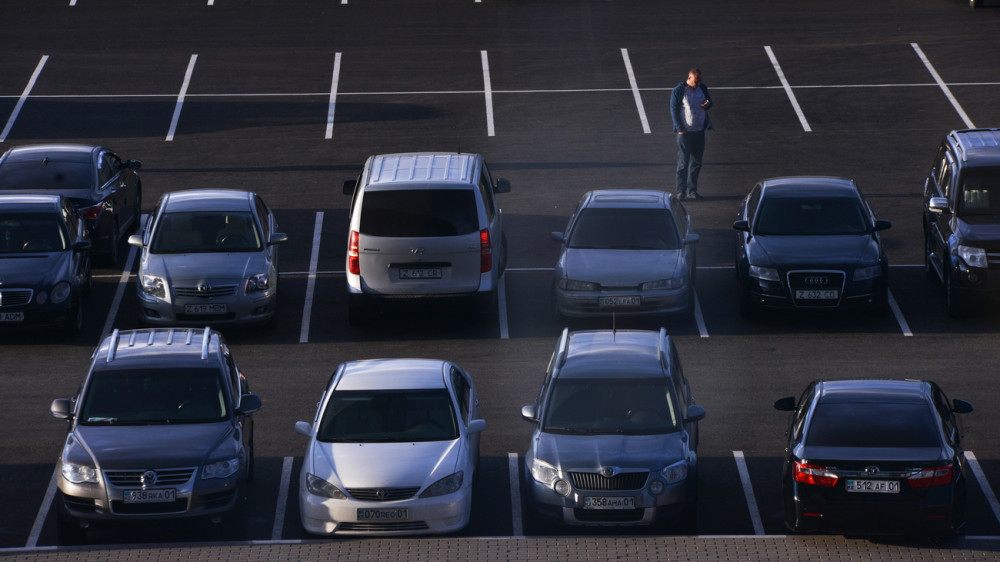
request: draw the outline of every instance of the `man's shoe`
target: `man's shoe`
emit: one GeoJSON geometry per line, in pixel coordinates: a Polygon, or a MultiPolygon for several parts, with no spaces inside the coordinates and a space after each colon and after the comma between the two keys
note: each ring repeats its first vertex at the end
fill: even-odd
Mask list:
{"type": "Polygon", "coordinates": [[[678,194],[678,199],[684,201],[682,200],[686,200],[688,198],[687,194],[683,193],[679,193],[681,194],[678,194]]]}
{"type": "Polygon", "coordinates": [[[697,200],[701,200],[705,198],[695,191],[691,191],[689,195],[694,199],[697,200]]]}

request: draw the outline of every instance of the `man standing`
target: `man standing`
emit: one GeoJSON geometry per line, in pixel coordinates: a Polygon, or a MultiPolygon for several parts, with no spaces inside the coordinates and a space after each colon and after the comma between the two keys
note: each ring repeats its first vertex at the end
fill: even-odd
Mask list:
{"type": "Polygon", "coordinates": [[[707,87],[701,82],[701,71],[693,67],[689,72],[688,77],[674,88],[671,95],[670,110],[674,131],[677,135],[678,150],[677,157],[676,186],[680,199],[685,199],[689,196],[695,199],[703,199],[696,189],[705,147],[705,131],[712,128],[707,110],[713,106],[707,87]]]}

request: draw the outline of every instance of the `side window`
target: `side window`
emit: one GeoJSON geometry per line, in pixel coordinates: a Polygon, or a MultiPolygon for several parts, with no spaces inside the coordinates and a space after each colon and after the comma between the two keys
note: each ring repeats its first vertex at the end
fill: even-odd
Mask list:
{"type": "Polygon", "coordinates": [[[671,209],[673,214],[675,223],[678,230],[678,234],[681,239],[685,238],[688,233],[688,228],[689,214],[684,207],[677,203],[671,209]]]}
{"type": "Polygon", "coordinates": [[[683,374],[678,360],[675,353],[672,353],[671,364],[671,376],[669,379],[670,383],[668,386],[673,387],[675,397],[676,395],[680,411],[680,418],[686,418],[688,403],[691,398],[687,382],[683,374]]]}
{"type": "Polygon", "coordinates": [[[955,430],[953,415],[951,405],[941,389],[936,389],[934,393],[934,404],[938,414],[942,421],[942,429],[947,439],[952,442],[955,438],[957,433],[955,430]]]}
{"type": "Polygon", "coordinates": [[[940,189],[944,189],[941,183],[944,171],[947,167],[947,161],[945,149],[942,149],[936,158],[931,171],[931,175],[934,181],[940,189]]]}
{"type": "Polygon", "coordinates": [[[748,197],[746,220],[751,220],[755,217],[758,205],[759,205],[761,194],[761,187],[759,183],[753,189],[748,197]]]}
{"type": "Polygon", "coordinates": [[[485,171],[479,176],[478,188],[486,210],[487,220],[492,222],[496,212],[492,186],[489,182],[489,178],[485,171]]]}
{"type": "Polygon", "coordinates": [[[98,173],[99,183],[102,188],[115,176],[118,170],[120,162],[116,156],[109,152],[103,152],[99,160],[98,167],[98,173]]]}
{"type": "Polygon", "coordinates": [[[939,186],[943,191],[943,195],[951,201],[953,208],[954,208],[956,201],[951,188],[953,172],[952,166],[945,164],[943,167],[939,186]]]}
{"type": "Polygon", "coordinates": [[[796,440],[801,436],[806,418],[813,399],[814,391],[811,385],[803,394],[800,398],[798,407],[794,414],[794,419],[792,427],[793,436],[796,440]]]}
{"type": "Polygon", "coordinates": [[[263,236],[265,244],[270,238],[270,230],[271,226],[269,223],[269,212],[267,207],[263,201],[259,196],[255,196],[254,200],[255,204],[256,212],[260,221],[263,232],[263,236]]]}
{"type": "Polygon", "coordinates": [[[240,399],[245,390],[239,374],[239,370],[231,355],[227,352],[225,356],[226,360],[226,365],[228,373],[229,392],[233,398],[234,405],[238,407],[240,403],[240,399]]]}
{"type": "Polygon", "coordinates": [[[459,405],[461,418],[466,425],[470,420],[470,400],[471,388],[465,374],[453,367],[451,373],[452,385],[456,393],[459,405]]]}

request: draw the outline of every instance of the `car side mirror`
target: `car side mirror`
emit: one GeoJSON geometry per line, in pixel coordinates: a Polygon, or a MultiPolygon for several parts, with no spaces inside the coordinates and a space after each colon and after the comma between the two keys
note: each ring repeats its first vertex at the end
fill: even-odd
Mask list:
{"type": "Polygon", "coordinates": [[[274,245],[283,243],[288,240],[287,234],[283,233],[272,233],[269,238],[268,245],[274,245]]]}
{"type": "Polygon", "coordinates": [[[536,415],[536,407],[533,405],[527,405],[522,407],[521,411],[521,415],[524,420],[534,423],[538,422],[536,415]]]}
{"type": "Polygon", "coordinates": [[[357,180],[346,180],[343,185],[343,193],[347,195],[353,195],[357,185],[357,180]]]}
{"type": "Polygon", "coordinates": [[[240,405],[238,409],[239,413],[246,415],[254,413],[262,408],[262,399],[256,394],[249,393],[243,395],[240,400],[240,405]]]}
{"type": "Polygon", "coordinates": [[[504,178],[499,178],[496,180],[496,184],[493,189],[494,193],[509,193],[511,189],[510,181],[504,178]]]}
{"type": "Polygon", "coordinates": [[[930,197],[928,204],[928,208],[931,212],[936,213],[944,213],[949,211],[948,199],[944,197],[930,197]]]}
{"type": "Polygon", "coordinates": [[[68,420],[72,418],[72,404],[70,399],[54,399],[50,406],[50,412],[54,417],[68,420]]]}
{"type": "Polygon", "coordinates": [[[690,234],[684,238],[683,243],[686,245],[697,243],[700,239],[700,235],[695,233],[690,234]]]}
{"type": "Polygon", "coordinates": [[[958,399],[953,399],[953,407],[952,411],[957,414],[964,414],[972,412],[974,408],[973,408],[972,404],[964,400],[958,399]]]}
{"type": "Polygon", "coordinates": [[[88,240],[81,240],[72,245],[72,250],[75,252],[81,252],[88,251],[92,249],[92,243],[88,240]]]}
{"type": "Polygon", "coordinates": [[[876,231],[885,230],[891,228],[891,222],[887,220],[881,219],[877,219],[874,224],[874,230],[876,231]]]}
{"type": "Polygon", "coordinates": [[[687,413],[686,422],[696,422],[701,420],[705,418],[706,413],[705,409],[699,405],[689,405],[687,409],[687,413]]]}
{"type": "Polygon", "coordinates": [[[308,422],[302,421],[297,421],[294,426],[295,432],[306,437],[313,437],[312,429],[312,425],[308,422]]]}
{"type": "Polygon", "coordinates": [[[773,406],[776,410],[785,411],[794,411],[796,408],[795,402],[795,398],[791,396],[781,398],[775,401],[773,406]]]}
{"type": "Polygon", "coordinates": [[[143,245],[144,238],[142,234],[131,234],[128,239],[128,244],[142,249],[143,245]]]}
{"type": "Polygon", "coordinates": [[[565,241],[565,234],[562,232],[551,232],[550,234],[550,238],[555,241],[557,242],[564,243],[565,241]]]}
{"type": "Polygon", "coordinates": [[[735,221],[732,226],[734,230],[743,231],[749,233],[750,229],[748,220],[741,219],[735,221]]]}
{"type": "Polygon", "coordinates": [[[475,419],[471,420],[466,431],[470,434],[474,434],[482,432],[486,429],[486,421],[483,419],[475,419]]]}

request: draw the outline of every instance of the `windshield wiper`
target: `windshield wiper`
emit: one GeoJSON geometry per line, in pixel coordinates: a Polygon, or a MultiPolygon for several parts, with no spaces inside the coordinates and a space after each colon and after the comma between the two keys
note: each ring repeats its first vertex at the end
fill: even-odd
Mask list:
{"type": "Polygon", "coordinates": [[[588,435],[594,433],[589,429],[579,428],[560,426],[547,426],[543,428],[543,431],[557,433],[573,434],[582,435],[588,435]]]}

